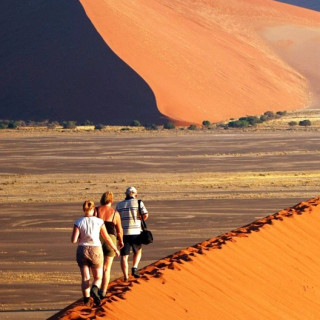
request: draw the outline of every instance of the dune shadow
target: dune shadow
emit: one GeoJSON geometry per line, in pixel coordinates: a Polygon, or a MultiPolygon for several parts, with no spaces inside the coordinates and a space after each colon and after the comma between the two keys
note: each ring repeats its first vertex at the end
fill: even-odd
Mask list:
{"type": "Polygon", "coordinates": [[[317,0],[278,0],[276,1],[281,2],[297,6],[313,10],[320,11],[320,2],[317,0]]]}
{"type": "Polygon", "coordinates": [[[0,119],[57,120],[73,120],[82,121],[88,119],[96,123],[123,124],[133,120],[138,120],[144,123],[163,123],[164,118],[158,110],[154,94],[146,82],[111,50],[98,33],[86,15],[84,9],[78,1],[52,0],[12,0],[0,2],[0,19],[1,23],[0,36],[1,41],[0,54],[0,79],[1,83],[0,94],[0,119]]]}

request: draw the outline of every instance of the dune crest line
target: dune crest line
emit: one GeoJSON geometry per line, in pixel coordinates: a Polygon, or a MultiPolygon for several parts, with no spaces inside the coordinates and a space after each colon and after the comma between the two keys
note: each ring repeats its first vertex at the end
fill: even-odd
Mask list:
{"type": "Polygon", "coordinates": [[[49,319],[123,319],[128,316],[132,319],[151,319],[193,319],[197,316],[203,319],[237,319],[241,316],[247,319],[269,319],[273,317],[279,319],[311,319],[320,315],[318,299],[320,292],[320,281],[316,278],[320,271],[320,260],[319,256],[320,236],[318,232],[320,205],[320,198],[317,197],[257,220],[249,224],[182,250],[157,261],[141,269],[142,278],[125,283],[119,278],[111,283],[107,298],[99,308],[90,309],[81,305],[79,300],[49,319]],[[138,299],[143,299],[144,308],[139,308],[138,299]]]}

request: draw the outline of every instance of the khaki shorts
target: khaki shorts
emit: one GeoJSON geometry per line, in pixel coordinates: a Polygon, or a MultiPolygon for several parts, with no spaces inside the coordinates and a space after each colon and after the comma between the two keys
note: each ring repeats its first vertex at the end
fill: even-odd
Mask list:
{"type": "MultiPolygon", "coordinates": [[[[115,253],[111,246],[108,245],[102,237],[99,239],[101,240],[103,252],[104,256],[110,257],[114,257],[115,255],[115,253]]],[[[113,242],[116,247],[117,244],[117,240],[115,235],[111,234],[109,234],[109,235],[113,242]]]]}
{"type": "Polygon", "coordinates": [[[102,248],[101,246],[78,246],[76,256],[76,260],[80,268],[84,266],[99,268],[103,266],[103,260],[104,260],[102,248]]]}

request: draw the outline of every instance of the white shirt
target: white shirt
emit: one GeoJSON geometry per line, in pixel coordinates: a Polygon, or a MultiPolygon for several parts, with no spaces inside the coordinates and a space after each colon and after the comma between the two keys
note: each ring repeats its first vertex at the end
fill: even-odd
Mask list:
{"type": "Polygon", "coordinates": [[[104,221],[103,220],[99,218],[94,216],[89,216],[91,217],[82,217],[75,221],[74,225],[78,227],[80,231],[79,240],[78,245],[83,246],[101,246],[101,243],[99,237],[101,228],[104,223],[104,221]]]}

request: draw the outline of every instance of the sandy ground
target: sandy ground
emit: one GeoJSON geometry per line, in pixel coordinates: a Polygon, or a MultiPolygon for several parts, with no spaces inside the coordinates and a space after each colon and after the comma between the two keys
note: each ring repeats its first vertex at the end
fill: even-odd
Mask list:
{"type": "Polygon", "coordinates": [[[313,86],[319,77],[317,53],[319,49],[319,39],[314,37],[314,32],[319,33],[320,23],[320,13],[274,1],[249,0],[233,1],[223,1],[142,0],[126,2],[97,0],[96,1],[80,0],[87,15],[108,46],[149,84],[155,95],[159,111],[165,115],[177,120],[200,124],[203,120],[220,121],[249,114],[260,114],[266,111],[293,110],[308,106],[310,101],[309,93],[318,89],[313,86]],[[293,52],[289,55],[281,55],[274,48],[273,35],[266,37],[262,35],[266,27],[269,35],[275,33],[277,37],[285,38],[290,30],[290,44],[293,52]],[[301,63],[314,73],[312,74],[296,66],[301,63]]]}
{"type": "Polygon", "coordinates": [[[130,279],[126,282],[119,280],[113,282],[110,286],[108,295],[99,307],[88,308],[78,301],[57,315],[50,318],[50,320],[93,319],[104,319],[117,320],[129,318],[133,320],[144,319],[217,319],[226,320],[235,319],[262,320],[277,319],[281,320],[296,319],[312,320],[319,318],[319,277],[320,267],[318,226],[320,219],[320,197],[301,202],[295,206],[260,219],[249,224],[180,251],[160,260],[141,270],[141,280],[130,279]],[[137,306],[137,301],[143,297],[144,308],[137,306]]]}
{"type": "Polygon", "coordinates": [[[279,55],[296,70],[307,79],[310,92],[309,108],[320,108],[320,89],[319,85],[320,81],[320,28],[309,28],[290,25],[285,25],[281,26],[266,28],[263,32],[263,34],[268,41],[272,44],[272,46],[279,55]],[[302,40],[298,41],[297,42],[297,38],[302,40]],[[301,57],[305,57],[302,60],[301,57]]]}
{"type": "MultiPolygon", "coordinates": [[[[153,245],[146,247],[141,267],[145,266],[183,248],[213,237],[316,195],[318,191],[320,146],[320,139],[317,132],[295,132],[294,137],[291,132],[234,134],[230,133],[213,134],[208,132],[184,133],[132,133],[118,134],[94,132],[72,133],[52,133],[10,132],[1,132],[0,146],[1,156],[0,212],[1,298],[1,318],[14,319],[18,316],[13,312],[2,312],[8,310],[41,310],[52,314],[81,297],[79,285],[80,276],[74,258],[75,247],[69,242],[73,221],[81,215],[81,204],[83,200],[89,198],[97,202],[101,193],[108,189],[115,193],[116,202],[122,199],[125,188],[129,185],[135,185],[150,212],[149,226],[154,232],[156,241],[153,245]]],[[[32,313],[28,311],[25,317],[32,315],[33,319],[43,319],[44,314],[39,311],[32,313]]],[[[121,276],[117,260],[114,265],[112,278],[121,276]]]]}

